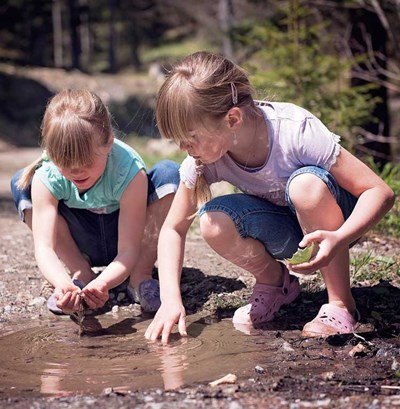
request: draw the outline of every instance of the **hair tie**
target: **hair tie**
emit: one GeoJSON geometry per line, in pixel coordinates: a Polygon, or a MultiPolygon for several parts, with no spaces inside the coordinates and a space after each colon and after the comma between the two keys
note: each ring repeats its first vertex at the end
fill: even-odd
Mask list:
{"type": "Polygon", "coordinates": [[[202,176],[204,172],[204,164],[198,164],[200,165],[196,165],[196,168],[195,166],[197,176],[202,176]]]}
{"type": "Polygon", "coordinates": [[[48,154],[47,156],[47,151],[45,150],[44,149],[41,155],[41,160],[44,161],[49,161],[48,154]]]}
{"type": "Polygon", "coordinates": [[[238,94],[236,86],[232,81],[230,84],[231,88],[232,98],[233,105],[236,105],[238,102],[238,94]]]}

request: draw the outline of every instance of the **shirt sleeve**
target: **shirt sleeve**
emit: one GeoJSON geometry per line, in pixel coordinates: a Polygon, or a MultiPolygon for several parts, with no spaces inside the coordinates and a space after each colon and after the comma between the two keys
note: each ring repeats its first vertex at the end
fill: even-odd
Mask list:
{"type": "Polygon", "coordinates": [[[122,195],[128,185],[140,170],[142,169],[146,170],[144,164],[141,159],[137,156],[133,154],[128,152],[128,154],[122,155],[111,156],[111,161],[107,165],[108,168],[106,173],[108,180],[107,184],[109,185],[112,192],[112,197],[118,201],[120,201],[122,195]]]}
{"type": "Polygon", "coordinates": [[[43,162],[41,166],[37,169],[35,173],[50,192],[57,200],[62,200],[70,196],[71,190],[70,183],[64,178],[55,166],[55,165],[50,162],[43,162]]]}
{"type": "Polygon", "coordinates": [[[304,166],[311,165],[318,166],[327,170],[329,170],[335,162],[340,151],[340,137],[332,132],[316,117],[310,114],[312,116],[307,116],[302,123],[299,130],[297,141],[297,158],[300,165],[304,166]]]}
{"type": "Polygon", "coordinates": [[[196,181],[197,177],[195,160],[191,156],[187,156],[183,161],[180,167],[179,174],[180,172],[180,180],[184,183],[187,188],[192,189],[194,188],[196,181]]]}

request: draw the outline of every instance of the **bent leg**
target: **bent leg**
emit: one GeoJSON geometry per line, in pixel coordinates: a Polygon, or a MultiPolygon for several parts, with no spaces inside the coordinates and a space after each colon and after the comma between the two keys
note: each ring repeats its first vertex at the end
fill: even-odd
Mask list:
{"type": "MultiPolygon", "coordinates": [[[[297,216],[302,229],[305,234],[317,230],[335,231],[343,224],[345,219],[342,209],[332,191],[332,186],[319,176],[313,173],[301,173],[293,178],[290,182],[288,188],[289,197],[296,211],[297,216]]],[[[328,303],[345,311],[351,316],[355,315],[356,308],[354,299],[351,293],[350,280],[349,248],[345,248],[339,250],[327,266],[321,269],[328,295],[328,303]]]]}
{"type": "Polygon", "coordinates": [[[239,267],[251,273],[255,278],[257,283],[266,284],[276,286],[282,285],[283,279],[281,264],[272,257],[265,249],[264,244],[254,238],[248,237],[244,238],[240,236],[233,221],[227,214],[220,212],[210,212],[202,215],[200,219],[200,227],[202,236],[214,251],[227,260],[239,267]]]}
{"type": "Polygon", "coordinates": [[[290,275],[285,266],[276,260],[291,254],[293,248],[297,248],[297,244],[301,236],[301,230],[296,219],[292,217],[288,209],[277,206],[262,199],[243,194],[220,196],[206,204],[200,211],[200,225],[202,236],[217,253],[224,258],[254,275],[256,282],[248,304],[236,311],[232,321],[239,330],[238,325],[255,325],[272,320],[275,314],[282,305],[291,303],[300,293],[300,287],[297,279],[290,275]]]}
{"type": "Polygon", "coordinates": [[[149,312],[156,312],[161,304],[160,298],[159,285],[158,281],[152,279],[152,273],[157,257],[157,246],[160,231],[171,205],[180,181],[178,164],[169,160],[162,160],[155,165],[148,173],[149,188],[148,193],[148,205],[146,215],[146,223],[139,258],[129,277],[128,294],[132,301],[140,303],[144,311],[149,312]]]}
{"type": "Polygon", "coordinates": [[[137,287],[143,280],[151,279],[154,265],[157,259],[157,246],[159,234],[173,200],[175,194],[168,194],[161,199],[154,202],[147,207],[146,220],[146,224],[143,238],[141,246],[140,257],[134,269],[130,275],[129,281],[129,285],[133,288],[137,287]]]}

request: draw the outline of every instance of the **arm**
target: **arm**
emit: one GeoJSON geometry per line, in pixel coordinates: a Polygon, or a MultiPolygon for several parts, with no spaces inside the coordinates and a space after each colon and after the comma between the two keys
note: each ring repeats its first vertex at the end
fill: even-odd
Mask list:
{"type": "Polygon", "coordinates": [[[167,343],[171,332],[175,324],[178,323],[178,328],[181,335],[186,335],[185,316],[185,311],[182,302],[180,290],[180,284],[181,272],[183,264],[185,241],[187,232],[193,221],[193,216],[196,211],[196,204],[194,198],[194,192],[188,188],[181,182],[172,204],[171,208],[161,230],[158,245],[158,265],[160,285],[161,306],[145,334],[146,339],[154,341],[161,335],[163,343],[167,343]]]}
{"type": "Polygon", "coordinates": [[[145,227],[146,217],[148,180],[145,171],[141,170],[135,176],[126,188],[121,198],[118,225],[118,252],[115,258],[96,279],[91,282],[84,288],[83,292],[86,302],[90,308],[99,308],[104,305],[108,298],[108,291],[121,283],[128,277],[138,260],[145,227]]]}
{"type": "Polygon", "coordinates": [[[34,175],[32,182],[32,202],[34,211],[32,213],[32,228],[34,241],[35,257],[39,268],[44,276],[55,288],[55,294],[58,301],[57,306],[64,310],[78,310],[80,301],[78,296],[80,289],[73,284],[70,277],[63,264],[55,253],[58,223],[58,201],[49,191],[41,181],[37,175],[34,175]]]}
{"type": "Polygon", "coordinates": [[[298,245],[305,247],[313,242],[322,243],[323,240],[328,240],[329,243],[324,252],[320,250],[310,262],[293,266],[293,271],[301,273],[308,273],[327,265],[333,257],[336,249],[346,247],[359,238],[376,224],[390,209],[394,203],[394,193],[387,184],[366,165],[342,147],[336,162],[332,167],[330,171],[337,181],[340,186],[358,198],[356,206],[348,219],[335,231],[329,232],[321,230],[315,231],[304,236],[303,240],[298,245]]]}

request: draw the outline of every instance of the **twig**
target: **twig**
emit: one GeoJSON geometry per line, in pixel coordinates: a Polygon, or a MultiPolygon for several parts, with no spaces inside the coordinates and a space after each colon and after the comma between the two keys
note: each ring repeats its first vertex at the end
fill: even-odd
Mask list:
{"type": "Polygon", "coordinates": [[[79,294],[80,301],[80,305],[78,313],[79,334],[79,336],[82,336],[84,332],[84,327],[83,323],[85,318],[85,307],[83,298],[81,294],[79,294]]]}

